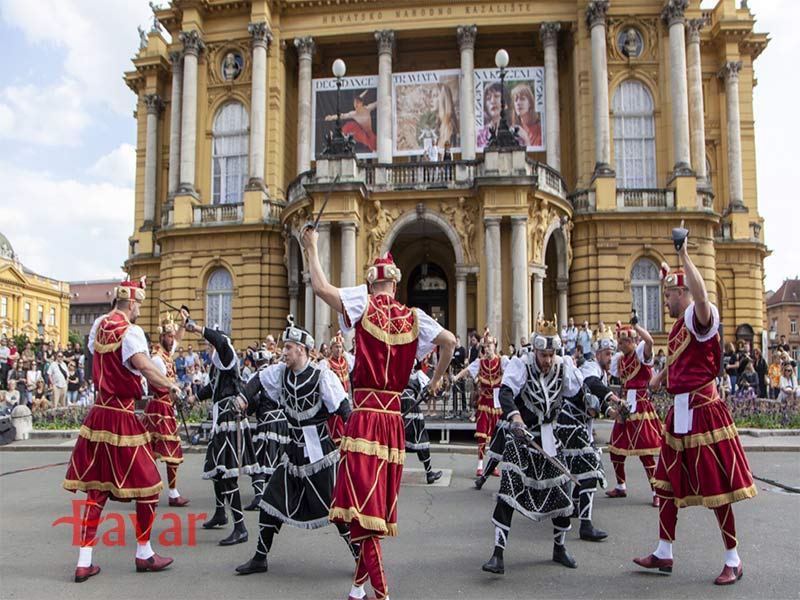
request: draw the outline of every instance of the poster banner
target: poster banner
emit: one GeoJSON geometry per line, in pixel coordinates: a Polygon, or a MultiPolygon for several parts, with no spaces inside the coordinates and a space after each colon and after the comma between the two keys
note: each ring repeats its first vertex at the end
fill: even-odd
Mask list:
{"type": "MultiPolygon", "coordinates": [[[[343,77],[340,95],[340,104],[342,133],[352,135],[356,144],[356,154],[358,158],[373,158],[377,156],[377,75],[343,77]]],[[[336,78],[324,78],[312,80],[312,113],[314,117],[314,125],[312,133],[312,144],[315,158],[322,153],[326,136],[336,128],[336,78]]]]}
{"type": "MultiPolygon", "coordinates": [[[[527,147],[527,151],[545,151],[544,122],[545,107],[544,90],[544,67],[521,67],[506,69],[505,84],[506,119],[510,127],[516,126],[518,130],[517,137],[521,144],[527,147]]],[[[481,153],[488,143],[490,129],[499,125],[501,113],[501,98],[499,69],[475,69],[475,106],[477,139],[476,150],[481,153]]]]}
{"type": "Polygon", "coordinates": [[[393,75],[393,155],[398,156],[424,156],[432,160],[441,159],[447,141],[450,145],[450,151],[455,152],[460,151],[459,112],[459,89],[460,69],[397,73],[393,75]]]}

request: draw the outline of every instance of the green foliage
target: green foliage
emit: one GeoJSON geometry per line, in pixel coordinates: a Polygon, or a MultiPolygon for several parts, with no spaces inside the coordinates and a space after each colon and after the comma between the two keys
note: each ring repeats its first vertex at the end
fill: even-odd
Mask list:
{"type": "Polygon", "coordinates": [[[18,334],[13,336],[14,341],[19,353],[23,352],[22,351],[30,340],[26,334],[18,334]]]}
{"type": "Polygon", "coordinates": [[[77,343],[83,344],[84,338],[85,337],[78,332],[71,329],[68,334],[68,342],[71,346],[77,343]]]}

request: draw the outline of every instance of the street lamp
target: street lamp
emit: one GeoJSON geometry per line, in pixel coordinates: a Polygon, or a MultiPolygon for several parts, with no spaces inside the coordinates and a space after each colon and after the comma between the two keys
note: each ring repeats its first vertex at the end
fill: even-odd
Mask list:
{"type": "Polygon", "coordinates": [[[505,70],[509,63],[509,57],[508,52],[504,49],[499,49],[495,56],[495,63],[500,71],[501,114],[500,121],[497,128],[490,129],[490,137],[488,147],[493,148],[512,148],[520,146],[514,131],[509,128],[506,118],[505,85],[504,86],[505,74],[505,70]]]}
{"type": "Polygon", "coordinates": [[[322,154],[326,156],[352,156],[354,153],[355,143],[351,135],[343,135],[341,127],[340,92],[342,83],[342,79],[346,73],[346,63],[341,59],[336,59],[333,63],[332,68],[332,72],[336,80],[336,123],[334,131],[328,133],[322,154]]]}

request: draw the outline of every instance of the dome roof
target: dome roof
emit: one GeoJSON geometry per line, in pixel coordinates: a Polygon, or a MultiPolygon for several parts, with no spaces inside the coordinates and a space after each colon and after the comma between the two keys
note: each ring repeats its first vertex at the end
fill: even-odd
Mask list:
{"type": "Polygon", "coordinates": [[[8,239],[1,231],[0,234],[0,258],[4,258],[12,260],[14,259],[15,255],[13,248],[8,239]]]}

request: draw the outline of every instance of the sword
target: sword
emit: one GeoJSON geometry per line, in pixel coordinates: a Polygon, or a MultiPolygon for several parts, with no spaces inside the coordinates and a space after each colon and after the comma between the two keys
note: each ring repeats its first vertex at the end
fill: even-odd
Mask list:
{"type": "Polygon", "coordinates": [[[241,411],[239,411],[238,402],[235,406],[236,414],[235,420],[236,424],[237,465],[238,473],[241,476],[242,462],[242,442],[241,419],[241,411]]]}
{"type": "Polygon", "coordinates": [[[313,223],[306,223],[303,227],[303,231],[307,228],[317,229],[319,223],[322,215],[330,198],[331,194],[333,190],[333,186],[339,181],[340,175],[337,174],[333,181],[330,185],[319,212],[316,218],[313,223]]]}
{"type": "MultiPolygon", "coordinates": [[[[422,402],[426,402],[434,397],[430,392],[429,387],[427,386],[421,390],[415,402],[405,411],[401,415],[401,417],[405,417],[411,412],[415,410],[422,402]]],[[[442,387],[440,390],[440,394],[437,395],[437,397],[441,396],[444,393],[445,389],[449,389],[450,386],[445,387],[445,383],[443,380],[442,387]]],[[[450,381],[450,377],[448,373],[448,379],[444,381],[450,381]]]]}
{"type": "Polygon", "coordinates": [[[190,435],[183,410],[183,406],[187,398],[185,393],[181,392],[181,393],[178,397],[177,409],[183,425],[187,441],[191,445],[193,445],[193,439],[190,435]]]}
{"type": "Polygon", "coordinates": [[[522,424],[522,429],[525,441],[528,445],[544,456],[547,461],[563,474],[567,476],[575,485],[580,486],[580,481],[559,461],[552,457],[536,442],[532,433],[522,424]]]}

